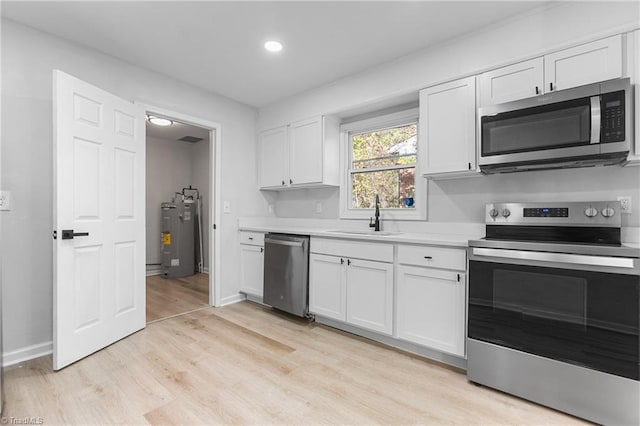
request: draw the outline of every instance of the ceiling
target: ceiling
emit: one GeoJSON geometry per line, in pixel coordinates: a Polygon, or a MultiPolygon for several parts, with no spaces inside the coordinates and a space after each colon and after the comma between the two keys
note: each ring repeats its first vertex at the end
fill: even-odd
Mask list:
{"type": "Polygon", "coordinates": [[[115,1],[29,2],[4,0],[2,4],[2,16],[185,82],[255,107],[261,107],[445,41],[538,7],[547,2],[537,1],[314,1],[257,2],[241,1],[154,1],[115,1]],[[278,39],[285,45],[282,52],[271,54],[264,50],[263,43],[269,39],[278,39]]]}
{"type": "Polygon", "coordinates": [[[209,139],[209,130],[195,126],[183,123],[173,120],[173,124],[169,126],[159,126],[151,124],[147,119],[146,124],[146,136],[156,138],[169,140],[184,143],[193,143],[191,142],[178,141],[185,136],[199,138],[208,143],[209,139]]]}

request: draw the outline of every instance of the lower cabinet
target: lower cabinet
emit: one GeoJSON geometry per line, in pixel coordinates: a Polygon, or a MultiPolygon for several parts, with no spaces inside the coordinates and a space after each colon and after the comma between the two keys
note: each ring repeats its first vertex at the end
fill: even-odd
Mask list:
{"type": "Polygon", "coordinates": [[[397,286],[396,315],[397,327],[396,334],[398,338],[438,350],[459,356],[464,356],[465,330],[465,287],[466,277],[464,273],[422,267],[403,265],[397,265],[397,286]]]}
{"type": "Polygon", "coordinates": [[[240,282],[240,291],[244,293],[260,297],[263,297],[263,271],[264,259],[263,234],[241,233],[240,256],[241,265],[240,282]]]}
{"type": "Polygon", "coordinates": [[[309,308],[310,312],[329,318],[342,321],[367,329],[381,333],[391,335],[393,327],[393,264],[380,262],[329,255],[311,253],[310,258],[310,281],[309,308]]]}

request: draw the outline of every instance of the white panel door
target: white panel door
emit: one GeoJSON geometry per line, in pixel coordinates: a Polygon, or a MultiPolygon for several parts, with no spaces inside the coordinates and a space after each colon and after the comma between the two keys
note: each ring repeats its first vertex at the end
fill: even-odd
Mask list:
{"type": "Polygon", "coordinates": [[[391,335],[393,326],[393,264],[360,260],[347,259],[347,322],[364,328],[391,335]]]}
{"type": "Polygon", "coordinates": [[[409,266],[399,265],[396,297],[397,337],[406,340],[438,350],[460,356],[464,356],[465,324],[465,275],[454,272],[409,266]]]}
{"type": "Polygon", "coordinates": [[[311,254],[309,261],[309,312],[323,316],[342,321],[346,320],[346,295],[344,258],[318,254],[311,254]]]}
{"type": "Polygon", "coordinates": [[[323,162],[322,117],[315,118],[302,121],[291,124],[289,128],[289,157],[290,185],[296,185],[314,183],[321,183],[323,180],[323,162]]]}
{"type": "Polygon", "coordinates": [[[545,56],[545,92],[566,89],[610,79],[622,77],[622,43],[621,34],[550,54],[545,56]]]}
{"type": "Polygon", "coordinates": [[[544,78],[543,71],[544,73],[543,65],[544,61],[542,57],[532,59],[486,72],[480,75],[478,80],[479,88],[479,106],[491,105],[534,96],[543,93],[544,78]]]}
{"type": "Polygon", "coordinates": [[[57,70],[54,74],[54,224],[57,237],[54,241],[54,330],[53,363],[56,371],[144,327],[145,323],[145,139],[144,112],[140,107],[57,70]],[[66,238],[64,230],[87,235],[66,238]]]}
{"type": "Polygon", "coordinates": [[[476,124],[475,89],[475,78],[474,76],[426,89],[420,90],[420,110],[419,133],[421,152],[421,161],[425,166],[423,173],[428,174],[453,173],[468,171],[475,169],[476,124]]]}
{"type": "Polygon", "coordinates": [[[264,248],[259,246],[240,244],[241,256],[241,291],[253,295],[261,297],[263,296],[264,254],[264,248]]]}
{"type": "Polygon", "coordinates": [[[288,173],[287,126],[283,126],[277,128],[261,132],[259,136],[259,160],[260,179],[259,186],[262,188],[280,187],[288,184],[288,173]]]}

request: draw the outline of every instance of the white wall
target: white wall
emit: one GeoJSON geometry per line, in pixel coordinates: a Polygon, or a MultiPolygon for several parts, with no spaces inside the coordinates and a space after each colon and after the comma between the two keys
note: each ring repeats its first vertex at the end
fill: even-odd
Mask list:
{"type": "Polygon", "coordinates": [[[136,101],[221,124],[222,176],[221,199],[231,201],[232,213],[222,215],[216,234],[223,248],[221,254],[222,300],[232,300],[237,296],[239,267],[237,220],[238,216],[253,216],[267,211],[266,200],[258,193],[255,167],[238,167],[244,163],[255,164],[255,133],[256,111],[252,108],[220,96],[202,91],[189,85],[3,19],[1,36],[2,72],[2,180],[4,189],[12,190],[12,211],[2,213],[3,227],[0,245],[2,252],[2,270],[5,358],[8,352],[19,358],[21,351],[33,345],[48,346],[52,336],[52,69],[59,69],[131,101],[136,101]]]}
{"type": "MultiPolygon", "coordinates": [[[[263,108],[259,112],[259,129],[266,129],[315,115],[334,113],[344,116],[367,105],[383,104],[389,106],[394,98],[403,99],[423,88],[543,54],[547,52],[640,27],[640,2],[610,2],[568,2],[555,4],[421,52],[394,61],[263,108]]],[[[633,215],[623,217],[623,226],[640,226],[640,168],[609,167],[545,172],[532,172],[446,181],[430,181],[428,187],[428,213],[430,221],[459,222],[483,222],[482,207],[484,203],[496,201],[615,199],[617,195],[633,195],[633,215]]],[[[322,216],[326,218],[339,218],[339,191],[329,193],[325,190],[305,190],[277,194],[274,201],[276,216],[283,217],[316,218],[313,199],[322,199],[325,206],[322,216]]]]}
{"type": "MultiPolygon", "coordinates": [[[[202,195],[204,201],[208,202],[209,186],[208,182],[209,172],[209,144],[208,140],[193,143],[156,138],[147,136],[146,147],[146,264],[156,264],[161,262],[161,211],[160,206],[162,202],[170,201],[173,197],[175,192],[180,192],[182,188],[189,187],[198,188],[202,195]]],[[[206,220],[202,222],[204,229],[208,229],[208,205],[202,212],[206,220]]],[[[204,232],[203,244],[206,248],[208,244],[208,233],[204,232]]],[[[208,268],[207,248],[205,255],[204,267],[208,268]]],[[[160,270],[159,266],[147,269],[160,270]]]]}

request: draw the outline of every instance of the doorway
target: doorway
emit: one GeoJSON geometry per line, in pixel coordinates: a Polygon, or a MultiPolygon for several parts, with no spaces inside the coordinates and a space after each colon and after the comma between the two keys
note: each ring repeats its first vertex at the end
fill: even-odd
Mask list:
{"type": "Polygon", "coordinates": [[[146,137],[146,255],[146,323],[171,317],[214,305],[216,300],[217,254],[215,236],[216,201],[219,167],[215,166],[219,159],[218,124],[147,106],[146,137]],[[173,235],[166,235],[168,206],[190,207],[193,217],[185,209],[174,223],[173,235]],[[176,237],[192,233],[187,243],[181,238],[180,252],[176,255],[176,237]],[[156,117],[166,120],[163,126],[153,125],[148,117],[156,117]]]}

